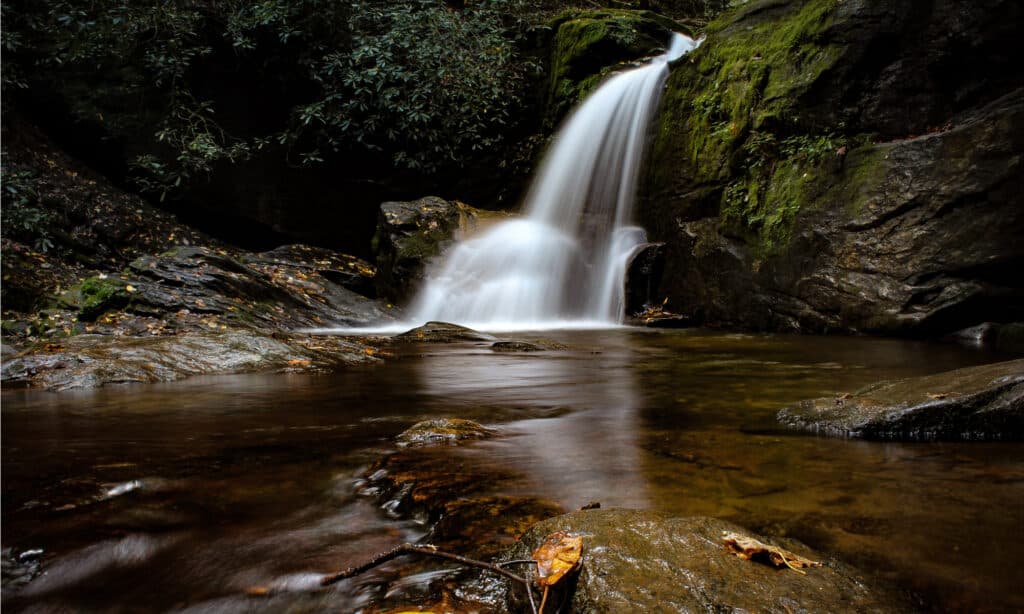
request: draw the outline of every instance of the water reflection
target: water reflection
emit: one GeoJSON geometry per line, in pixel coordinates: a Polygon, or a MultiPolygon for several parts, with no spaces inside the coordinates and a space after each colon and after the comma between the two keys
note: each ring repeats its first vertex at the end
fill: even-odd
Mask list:
{"type": "MultiPolygon", "coordinates": [[[[324,592],[308,592],[310,575],[340,569],[424,534],[425,526],[387,516],[373,499],[355,496],[354,477],[394,447],[394,436],[417,420],[450,415],[495,426],[504,436],[450,450],[468,471],[513,477],[490,484],[493,494],[544,497],[572,509],[595,500],[604,504],[725,517],[765,533],[789,535],[864,569],[870,580],[889,579],[922,594],[938,609],[999,611],[1024,608],[1014,537],[1024,522],[1024,448],[1019,444],[885,444],[806,437],[779,431],[772,416],[780,406],[799,399],[850,390],[881,379],[929,373],[1001,358],[948,346],[888,340],[714,334],[697,331],[656,333],[622,330],[544,332],[568,348],[535,353],[501,353],[473,344],[417,347],[380,367],[357,368],[332,376],[248,376],[200,378],[169,385],[115,387],[84,393],[4,392],[2,433],[4,608],[121,611],[129,604],[153,611],[350,611],[373,606],[390,590],[417,591],[432,580],[429,573],[394,582],[409,570],[398,565],[324,592]],[[251,587],[279,587],[283,593],[256,602],[245,593],[251,587]]],[[[540,343],[539,334],[516,336],[540,343]]]]}
{"type": "MultiPolygon", "coordinates": [[[[552,499],[571,509],[597,500],[606,505],[648,507],[647,483],[640,471],[638,415],[640,411],[633,370],[628,368],[638,357],[629,335],[615,335],[599,346],[587,343],[593,339],[582,335],[581,344],[553,352],[501,353],[480,346],[425,356],[416,367],[423,392],[452,407],[498,405],[521,412],[521,418],[501,428],[510,437],[482,443],[469,452],[480,459],[489,459],[507,469],[519,470],[525,478],[518,486],[524,495],[530,493],[552,499]]],[[[452,417],[460,417],[456,408],[452,417]]]]}

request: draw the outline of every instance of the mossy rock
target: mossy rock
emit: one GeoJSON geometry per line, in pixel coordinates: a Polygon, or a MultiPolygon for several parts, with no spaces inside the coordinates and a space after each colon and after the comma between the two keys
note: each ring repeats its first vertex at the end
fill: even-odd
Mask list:
{"type": "Polygon", "coordinates": [[[594,90],[605,77],[623,64],[657,53],[665,48],[672,31],[690,34],[689,29],[665,17],[649,11],[603,9],[565,12],[548,24],[553,34],[552,48],[546,99],[545,125],[550,129],[567,114],[569,110],[594,90]]]}
{"type": "Polygon", "coordinates": [[[94,276],[84,280],[61,295],[58,299],[58,306],[79,310],[79,320],[86,321],[93,321],[108,311],[124,308],[130,301],[131,296],[127,288],[129,284],[119,279],[94,276]]]}
{"type": "Polygon", "coordinates": [[[493,435],[493,431],[476,422],[470,420],[454,418],[446,418],[423,421],[417,423],[399,435],[397,439],[400,446],[419,446],[456,443],[461,441],[487,438],[493,435]]]}

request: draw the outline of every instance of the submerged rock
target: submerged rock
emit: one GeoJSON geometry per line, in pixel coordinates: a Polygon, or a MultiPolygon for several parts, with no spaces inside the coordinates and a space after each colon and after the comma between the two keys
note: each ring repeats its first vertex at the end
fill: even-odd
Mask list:
{"type": "MultiPolygon", "coordinates": [[[[836,612],[904,612],[896,596],[867,587],[857,571],[836,561],[828,560],[802,545],[788,540],[778,543],[727,522],[710,518],[672,518],[656,512],[621,509],[576,511],[535,524],[514,547],[501,556],[502,560],[528,559],[546,537],[557,530],[583,535],[582,565],[577,578],[562,582],[562,590],[549,597],[551,603],[572,602],[562,610],[582,613],[643,612],[836,612]],[[803,574],[735,556],[725,549],[722,535],[727,532],[748,536],[824,564],[809,569],[803,574]]],[[[526,606],[521,587],[513,586],[508,593],[512,608],[526,606]]]]}
{"type": "Polygon", "coordinates": [[[537,344],[521,341],[499,341],[494,343],[490,346],[493,351],[498,352],[533,352],[544,351],[545,348],[537,344]]]}
{"type": "Polygon", "coordinates": [[[453,443],[470,439],[483,439],[493,435],[493,431],[474,421],[455,418],[443,418],[418,422],[398,436],[397,440],[400,446],[418,446],[453,443]]]}
{"type": "Polygon", "coordinates": [[[958,440],[1024,440],[1024,359],[995,364],[956,370],[928,376],[878,383],[851,394],[805,401],[780,411],[777,419],[786,426],[823,434],[874,439],[917,440],[943,439],[958,440]]]}
{"type": "Polygon", "coordinates": [[[538,497],[501,495],[494,492],[496,485],[516,480],[517,476],[506,468],[463,455],[459,446],[430,444],[468,442],[492,436],[494,432],[472,421],[455,419],[419,422],[399,437],[399,449],[374,463],[357,484],[358,494],[375,498],[387,514],[394,517],[415,519],[427,527],[427,532],[421,541],[451,551],[475,557],[494,556],[509,545],[533,523],[563,512],[563,508],[553,502],[538,497]]]}

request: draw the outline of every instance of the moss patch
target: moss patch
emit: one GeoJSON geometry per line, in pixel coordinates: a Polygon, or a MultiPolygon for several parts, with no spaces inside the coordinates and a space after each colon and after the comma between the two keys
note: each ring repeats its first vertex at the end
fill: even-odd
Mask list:
{"type": "Polygon", "coordinates": [[[592,91],[603,79],[621,64],[655,53],[666,46],[671,31],[688,32],[686,27],[662,16],[646,11],[603,9],[605,10],[566,11],[549,24],[554,33],[546,97],[545,125],[550,129],[576,104],[592,91]]]}
{"type": "MultiPolygon", "coordinates": [[[[812,0],[803,4],[767,1],[752,4],[728,13],[707,27],[707,42],[677,65],[670,76],[658,123],[652,159],[659,161],[648,171],[649,195],[656,200],[668,194],[701,191],[720,195],[718,205],[726,230],[746,238],[758,250],[772,252],[786,246],[799,212],[815,207],[841,167],[841,157],[860,141],[843,133],[843,126],[819,126],[799,114],[800,102],[838,62],[844,49],[830,41],[828,33],[837,18],[839,3],[835,0],[812,0]]],[[[686,211],[677,211],[680,217],[694,217],[686,211]]]]}

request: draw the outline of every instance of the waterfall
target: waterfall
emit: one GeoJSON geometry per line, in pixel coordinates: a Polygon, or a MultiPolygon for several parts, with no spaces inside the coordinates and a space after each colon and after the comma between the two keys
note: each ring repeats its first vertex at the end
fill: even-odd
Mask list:
{"type": "Polygon", "coordinates": [[[479,236],[457,243],[431,272],[409,312],[416,321],[441,320],[489,330],[537,329],[564,326],[620,324],[624,315],[624,281],[627,262],[645,238],[644,230],[631,224],[636,185],[648,128],[668,73],[667,63],[694,49],[700,42],[675,33],[668,51],[644,65],[618,73],[605,81],[574,111],[559,130],[527,193],[521,218],[498,224],[479,236]]]}

